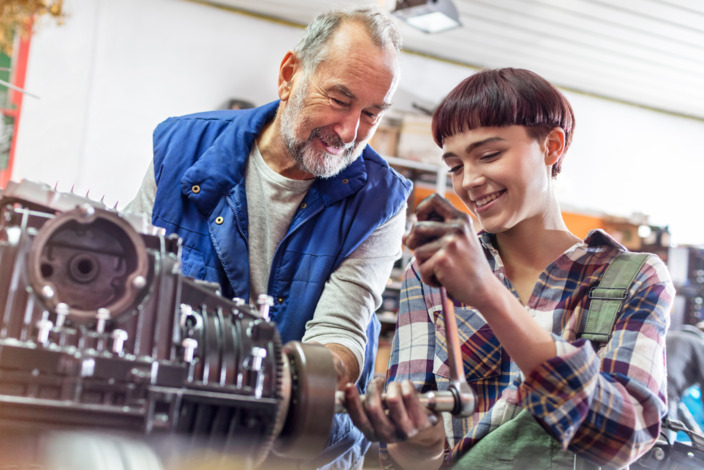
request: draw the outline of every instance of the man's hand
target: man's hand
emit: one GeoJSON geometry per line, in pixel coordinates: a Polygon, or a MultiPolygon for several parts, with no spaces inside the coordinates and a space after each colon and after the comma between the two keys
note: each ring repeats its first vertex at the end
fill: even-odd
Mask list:
{"type": "Polygon", "coordinates": [[[417,468],[426,470],[440,467],[444,457],[445,437],[444,428],[440,416],[429,411],[421,405],[418,395],[410,381],[388,383],[386,395],[382,398],[384,379],[378,378],[370,382],[363,402],[355,385],[349,384],[344,388],[345,396],[345,406],[353,422],[370,441],[380,441],[388,444],[387,448],[392,458],[405,469],[417,468]]]}
{"type": "Polygon", "coordinates": [[[345,385],[349,383],[356,383],[360,375],[360,370],[357,358],[348,348],[339,344],[330,343],[324,345],[332,353],[335,369],[337,373],[337,386],[338,390],[344,389],[345,385]]]}

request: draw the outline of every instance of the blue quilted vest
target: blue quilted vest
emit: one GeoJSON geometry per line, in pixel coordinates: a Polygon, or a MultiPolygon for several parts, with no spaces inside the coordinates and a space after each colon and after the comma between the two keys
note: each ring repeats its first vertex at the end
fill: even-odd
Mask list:
{"type": "MultiPolygon", "coordinates": [[[[275,117],[278,101],[255,109],[209,112],[168,119],[159,125],[154,132],[154,163],[157,188],[152,223],[178,235],[183,239],[182,268],[184,275],[198,279],[219,282],[224,296],[249,299],[248,217],[245,190],[245,167],[254,141],[264,126],[275,117]]],[[[371,147],[367,147],[361,157],[334,178],[316,180],[310,188],[273,257],[267,293],[275,299],[270,312],[284,343],[302,339],[307,321],[311,320],[325,283],[333,271],[381,224],[397,213],[409,196],[412,184],[390,167],[371,147]]],[[[380,324],[374,314],[367,330],[368,339],[362,376],[358,383],[363,389],[372,376],[380,324]]]]}

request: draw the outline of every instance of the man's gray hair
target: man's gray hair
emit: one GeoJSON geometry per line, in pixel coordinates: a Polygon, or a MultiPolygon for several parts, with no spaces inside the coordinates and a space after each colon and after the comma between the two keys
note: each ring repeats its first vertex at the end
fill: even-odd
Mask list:
{"type": "Polygon", "coordinates": [[[334,10],[318,15],[305,29],[303,35],[294,49],[295,53],[302,63],[306,74],[312,73],[327,56],[327,44],[340,25],[347,22],[355,22],[364,26],[373,42],[380,47],[393,47],[398,54],[402,48],[402,36],[396,24],[389,14],[375,5],[363,8],[334,10]]]}

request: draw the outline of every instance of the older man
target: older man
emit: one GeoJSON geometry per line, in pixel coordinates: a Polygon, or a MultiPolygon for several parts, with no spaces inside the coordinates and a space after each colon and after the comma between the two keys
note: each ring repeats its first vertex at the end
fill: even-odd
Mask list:
{"type": "MultiPolygon", "coordinates": [[[[367,145],[390,103],[399,79],[400,34],[390,18],[376,8],[326,12],[312,21],[294,50],[285,54],[278,75],[278,100],[258,108],[234,111],[218,111],[167,119],[154,130],[154,163],[129,209],[152,213],[152,222],[183,238],[183,274],[220,283],[224,296],[255,299],[262,293],[275,298],[271,313],[284,342],[294,340],[323,343],[332,352],[337,364],[339,386],[356,381],[362,390],[372,375],[380,325],[374,314],[394,262],[400,255],[406,203],[412,186],[367,145]]],[[[340,468],[360,467],[367,445],[360,433],[339,416],[335,420],[346,432],[333,432],[325,461],[335,457],[340,468]],[[352,446],[340,445],[341,433],[352,446]]]]}

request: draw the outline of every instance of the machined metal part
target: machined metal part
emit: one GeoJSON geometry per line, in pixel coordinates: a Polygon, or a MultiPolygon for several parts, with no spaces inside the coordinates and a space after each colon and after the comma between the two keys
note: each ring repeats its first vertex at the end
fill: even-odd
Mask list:
{"type": "Polygon", "coordinates": [[[291,372],[290,391],[290,406],[286,422],[273,449],[276,454],[297,458],[303,458],[304,449],[317,449],[320,453],[324,448],[329,432],[329,424],[332,420],[335,409],[335,393],[337,382],[337,377],[331,355],[323,345],[314,345],[291,341],[284,346],[284,352],[289,361],[289,367],[291,372]]]}
{"type": "Polygon", "coordinates": [[[41,297],[48,310],[56,311],[58,303],[68,304],[73,320],[92,320],[100,315],[104,321],[113,312],[123,312],[137,305],[144,291],[135,280],[148,277],[148,265],[147,252],[141,237],[129,224],[116,213],[84,205],[46,221],[32,242],[26,265],[29,286],[36,292],[50,289],[53,294],[41,297]]]}
{"type": "MultiPolygon", "coordinates": [[[[441,413],[440,412],[454,413],[457,408],[457,401],[456,394],[450,391],[430,391],[418,395],[419,403],[430,411],[441,413]]],[[[344,391],[336,391],[335,396],[335,413],[346,413],[344,391]]],[[[381,394],[382,403],[386,403],[386,393],[381,394]]],[[[364,400],[364,394],[361,399],[364,400]]]]}
{"type": "Polygon", "coordinates": [[[296,459],[313,458],[324,448],[332,422],[336,377],[331,354],[325,347],[292,342],[282,346],[275,324],[268,319],[268,299],[262,299],[259,308],[220,296],[219,286],[180,275],[181,240],[154,229],[134,214],[123,214],[83,197],[57,192],[45,185],[25,181],[9,184],[0,194],[0,432],[17,429],[52,430],[105,430],[149,437],[142,443],[172,435],[180,452],[201,447],[235,457],[241,469],[257,468],[275,448],[277,454],[296,459]]]}

